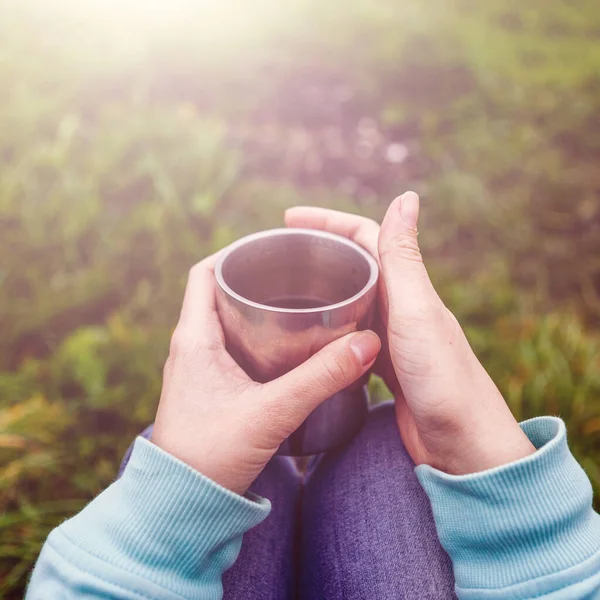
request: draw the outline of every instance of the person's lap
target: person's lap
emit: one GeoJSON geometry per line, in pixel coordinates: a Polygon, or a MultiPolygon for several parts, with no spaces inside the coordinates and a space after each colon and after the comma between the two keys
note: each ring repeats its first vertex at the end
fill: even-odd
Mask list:
{"type": "Polygon", "coordinates": [[[439,543],[429,502],[414,473],[414,464],[404,448],[396,425],[393,404],[386,404],[373,409],[364,428],[348,446],[323,455],[308,478],[303,501],[301,583],[302,597],[311,600],[406,599],[425,600],[454,598],[454,579],[449,558],[439,543]]]}
{"type": "Polygon", "coordinates": [[[393,405],[387,404],[373,409],[364,428],[349,445],[324,455],[317,460],[307,476],[302,497],[301,540],[296,540],[298,507],[301,479],[290,459],[275,457],[252,486],[251,491],[272,500],[272,512],[265,521],[245,535],[238,560],[223,576],[224,600],[290,600],[299,596],[301,600],[385,600],[398,599],[433,600],[454,598],[454,581],[449,558],[439,544],[429,503],[414,474],[414,465],[403,446],[395,422],[393,405]]]}
{"type": "Polygon", "coordinates": [[[289,458],[275,456],[249,490],[272,501],[271,512],[265,521],[245,534],[239,556],[234,565],[223,574],[224,600],[281,600],[293,598],[296,576],[296,537],[299,493],[301,480],[293,461],[289,458]]]}

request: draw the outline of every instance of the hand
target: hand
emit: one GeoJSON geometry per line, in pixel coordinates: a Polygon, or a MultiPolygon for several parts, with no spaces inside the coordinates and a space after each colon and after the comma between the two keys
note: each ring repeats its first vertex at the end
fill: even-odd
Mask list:
{"type": "Polygon", "coordinates": [[[162,392],[152,437],[155,444],[221,485],[237,493],[244,494],[281,444],[321,402],[355,382],[373,365],[382,344],[376,334],[370,331],[356,332],[332,342],[297,368],[272,382],[261,384],[252,381],[227,353],[215,305],[214,255],[194,266],[190,273],[180,318],[171,342],[170,354],[165,366],[162,392]]]}
{"type": "Polygon", "coordinates": [[[361,217],[318,208],[298,207],[286,211],[287,226],[317,228],[349,237],[370,251],[380,262],[383,274],[380,295],[381,329],[386,331],[389,355],[382,352],[377,367],[395,396],[397,421],[404,444],[416,464],[428,464],[451,474],[466,474],[502,465],[533,453],[535,449],[516,422],[498,389],[474,354],[457,320],[444,305],[433,287],[423,263],[417,240],[417,224],[420,198],[413,192],[408,192],[391,203],[380,229],[374,221],[361,217]]]}

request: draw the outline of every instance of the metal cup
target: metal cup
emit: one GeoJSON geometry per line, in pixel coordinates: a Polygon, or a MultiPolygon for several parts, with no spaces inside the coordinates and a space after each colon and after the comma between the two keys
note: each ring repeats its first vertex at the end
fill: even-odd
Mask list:
{"type": "MultiPolygon", "coordinates": [[[[293,369],[330,342],[351,332],[370,328],[374,317],[378,264],[369,253],[348,239],[321,231],[306,229],[272,229],[241,238],[222,252],[215,267],[217,285],[217,305],[229,352],[250,377],[259,382],[272,380],[293,369]]],[[[366,418],[368,399],[364,380],[324,401],[281,446],[278,453],[297,456],[319,453],[349,441],[360,430],[366,418]]]]}

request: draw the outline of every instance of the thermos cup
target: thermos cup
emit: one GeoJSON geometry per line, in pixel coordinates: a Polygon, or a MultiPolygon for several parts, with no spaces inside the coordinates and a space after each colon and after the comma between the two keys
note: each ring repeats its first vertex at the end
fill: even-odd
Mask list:
{"type": "MultiPolygon", "coordinates": [[[[330,342],[353,331],[371,328],[375,312],[378,265],[371,255],[352,241],[336,235],[316,230],[291,228],[269,230],[246,236],[222,251],[215,268],[217,287],[217,305],[229,352],[250,377],[259,382],[269,381],[293,369],[330,342]]],[[[366,417],[369,402],[364,380],[324,401],[280,447],[280,454],[299,456],[319,453],[347,442],[361,429],[366,417]]]]}

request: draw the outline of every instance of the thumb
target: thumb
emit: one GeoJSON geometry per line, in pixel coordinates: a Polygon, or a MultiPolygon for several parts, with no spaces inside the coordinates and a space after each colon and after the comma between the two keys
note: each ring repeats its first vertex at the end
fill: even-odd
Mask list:
{"type": "Polygon", "coordinates": [[[393,201],[389,207],[382,224],[379,238],[378,247],[390,308],[390,319],[407,317],[426,314],[429,307],[441,302],[430,280],[423,262],[417,239],[417,224],[419,212],[419,197],[415,192],[409,191],[393,201]]]}
{"type": "Polygon", "coordinates": [[[272,414],[277,415],[278,424],[283,436],[282,440],[298,428],[306,418],[320,403],[349,386],[360,378],[373,364],[381,347],[380,338],[373,331],[360,331],[345,336],[330,343],[302,364],[283,376],[265,385],[266,397],[272,398],[273,408],[272,414]]]}

